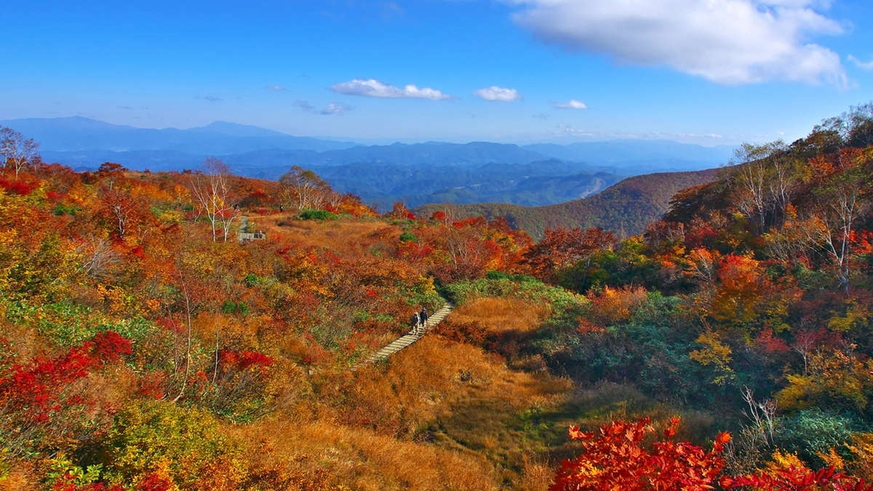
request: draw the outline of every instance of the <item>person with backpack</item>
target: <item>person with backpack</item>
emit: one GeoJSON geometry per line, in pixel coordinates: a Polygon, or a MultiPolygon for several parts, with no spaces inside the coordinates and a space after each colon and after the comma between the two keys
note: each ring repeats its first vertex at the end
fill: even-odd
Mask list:
{"type": "Polygon", "coordinates": [[[419,314],[419,319],[421,326],[422,334],[427,328],[428,314],[426,309],[427,308],[423,306],[419,314]]]}
{"type": "Polygon", "coordinates": [[[413,335],[417,335],[419,330],[420,324],[420,317],[418,312],[415,312],[412,317],[411,322],[411,328],[412,328],[409,334],[413,335]]]}

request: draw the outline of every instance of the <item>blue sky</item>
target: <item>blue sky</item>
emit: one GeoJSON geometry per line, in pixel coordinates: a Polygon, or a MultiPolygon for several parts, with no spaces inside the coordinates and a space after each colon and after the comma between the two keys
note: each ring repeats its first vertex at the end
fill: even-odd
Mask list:
{"type": "Polygon", "coordinates": [[[31,0],[7,3],[0,11],[0,119],[80,115],[119,124],[153,128],[201,126],[217,120],[256,125],[296,135],[372,141],[574,141],[625,138],[659,138],[713,145],[795,139],[806,135],[817,122],[873,100],[873,1],[861,0],[272,0],[81,1],[31,0]]]}

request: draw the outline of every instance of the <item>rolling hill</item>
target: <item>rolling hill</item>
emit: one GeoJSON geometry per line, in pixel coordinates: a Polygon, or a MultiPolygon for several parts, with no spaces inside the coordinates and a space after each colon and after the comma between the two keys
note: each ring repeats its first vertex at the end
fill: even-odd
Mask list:
{"type": "Polygon", "coordinates": [[[700,171],[667,173],[658,173],[628,178],[593,196],[554,205],[531,207],[494,203],[462,205],[426,205],[416,209],[416,213],[427,217],[437,211],[444,211],[457,218],[480,216],[488,218],[504,217],[514,226],[526,232],[536,239],[540,239],[546,230],[560,227],[571,228],[584,228],[598,227],[616,232],[623,236],[641,233],[648,224],[666,212],[671,198],[679,190],[710,182],[716,178],[717,169],[700,171]]]}

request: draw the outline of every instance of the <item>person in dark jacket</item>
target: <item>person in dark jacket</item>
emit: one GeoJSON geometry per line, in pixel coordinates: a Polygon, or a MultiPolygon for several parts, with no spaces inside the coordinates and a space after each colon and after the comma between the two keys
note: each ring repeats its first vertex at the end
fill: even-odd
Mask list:
{"type": "Polygon", "coordinates": [[[415,312],[412,317],[411,322],[411,331],[408,333],[412,335],[417,335],[420,327],[420,317],[418,312],[415,312]]]}
{"type": "Polygon", "coordinates": [[[423,306],[419,314],[419,320],[421,325],[421,329],[423,333],[427,328],[428,314],[426,309],[427,308],[423,306]]]}

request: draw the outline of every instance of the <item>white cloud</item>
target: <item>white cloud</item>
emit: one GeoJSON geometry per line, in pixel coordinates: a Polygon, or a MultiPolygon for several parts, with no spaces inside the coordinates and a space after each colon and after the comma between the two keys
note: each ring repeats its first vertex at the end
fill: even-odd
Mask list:
{"type": "Polygon", "coordinates": [[[264,88],[267,90],[279,92],[285,90],[285,87],[278,85],[269,85],[264,88]]]}
{"type": "Polygon", "coordinates": [[[346,113],[350,108],[341,104],[329,103],[326,108],[321,111],[320,114],[325,115],[342,115],[346,113]]]}
{"type": "Polygon", "coordinates": [[[586,130],[578,129],[567,125],[561,124],[557,126],[556,133],[560,135],[570,136],[575,137],[593,137],[597,135],[592,132],[586,130]]]}
{"type": "Polygon", "coordinates": [[[838,54],[808,40],[815,35],[834,35],[843,33],[841,24],[823,15],[830,5],[828,0],[506,0],[523,8],[512,16],[514,21],[543,40],[576,51],[605,54],[622,63],[650,66],[665,66],[721,84],[746,84],[777,80],[817,84],[823,82],[846,86],[845,71],[838,54]]]}
{"type": "Polygon", "coordinates": [[[323,109],[319,110],[309,102],[304,100],[299,100],[294,102],[294,106],[308,113],[317,113],[321,115],[343,115],[352,108],[350,107],[336,103],[330,103],[323,109]]]}
{"type": "Polygon", "coordinates": [[[442,100],[451,99],[452,96],[435,89],[429,88],[419,88],[414,85],[407,85],[402,88],[385,84],[375,79],[355,79],[348,82],[338,83],[331,86],[331,90],[341,94],[383,98],[412,98],[433,100],[437,101],[442,100]]]}
{"type": "Polygon", "coordinates": [[[848,55],[848,60],[852,62],[855,66],[863,70],[868,71],[873,70],[873,61],[864,62],[852,55],[848,55]]]}
{"type": "Polygon", "coordinates": [[[484,100],[491,101],[512,102],[522,98],[516,89],[503,88],[496,86],[489,87],[480,89],[474,92],[474,95],[484,100]]]}
{"type": "Polygon", "coordinates": [[[568,102],[564,103],[555,103],[553,107],[564,109],[587,109],[587,105],[580,101],[573,99],[568,102]]]}

